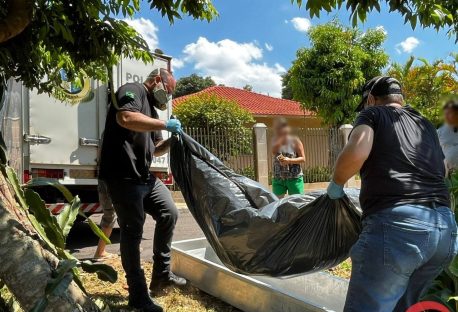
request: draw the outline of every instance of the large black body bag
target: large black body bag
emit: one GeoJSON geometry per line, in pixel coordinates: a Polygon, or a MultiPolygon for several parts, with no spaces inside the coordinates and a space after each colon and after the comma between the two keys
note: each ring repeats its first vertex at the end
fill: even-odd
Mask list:
{"type": "Polygon", "coordinates": [[[357,190],[346,190],[347,196],[338,200],[332,200],[323,192],[313,192],[302,195],[289,196],[281,200],[257,182],[237,174],[226,166],[216,157],[185,133],[171,143],[171,167],[174,179],[180,188],[189,209],[221,261],[231,270],[246,274],[258,274],[274,276],[288,276],[331,268],[347,258],[351,247],[356,241],[361,229],[357,190]]]}

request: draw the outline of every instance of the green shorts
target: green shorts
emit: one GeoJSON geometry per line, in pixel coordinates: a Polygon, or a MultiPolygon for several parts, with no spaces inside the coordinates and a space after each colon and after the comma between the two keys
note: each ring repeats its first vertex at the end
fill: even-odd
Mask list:
{"type": "Polygon", "coordinates": [[[287,179],[273,178],[272,181],[272,190],[275,195],[279,196],[284,195],[287,193],[290,195],[297,194],[304,194],[304,183],[302,175],[301,177],[291,179],[287,179]]]}

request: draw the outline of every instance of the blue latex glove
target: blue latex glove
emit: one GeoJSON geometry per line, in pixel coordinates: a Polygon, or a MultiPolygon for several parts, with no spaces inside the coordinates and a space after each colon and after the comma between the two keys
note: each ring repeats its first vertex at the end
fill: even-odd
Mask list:
{"type": "Polygon", "coordinates": [[[182,131],[181,122],[177,119],[169,119],[168,121],[167,119],[165,126],[166,126],[166,130],[173,133],[182,133],[182,131]]]}
{"type": "Polygon", "coordinates": [[[337,199],[341,198],[345,196],[345,194],[343,190],[343,186],[337,184],[333,181],[331,181],[327,189],[327,195],[332,199],[337,199]]]}

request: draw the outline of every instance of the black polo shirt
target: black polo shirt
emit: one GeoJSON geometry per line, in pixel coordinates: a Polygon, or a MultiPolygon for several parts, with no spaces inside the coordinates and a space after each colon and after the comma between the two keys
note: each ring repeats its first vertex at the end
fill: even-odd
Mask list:
{"type": "Polygon", "coordinates": [[[369,125],[374,131],[374,138],[372,150],[360,172],[362,183],[360,200],[364,215],[368,215],[382,209],[404,204],[435,203],[446,206],[450,206],[449,194],[444,181],[445,172],[444,157],[438,138],[436,130],[431,123],[410,107],[397,108],[390,106],[378,106],[365,109],[359,115],[354,126],[369,125]]]}
{"type": "Polygon", "coordinates": [[[153,118],[158,118],[158,114],[153,105],[154,100],[150,98],[146,89],[142,83],[127,83],[119,88],[116,94],[119,109],[110,104],[106,121],[101,156],[99,177],[106,180],[113,179],[132,179],[142,181],[148,180],[150,176],[150,167],[156,143],[162,139],[161,131],[149,132],[135,132],[122,127],[116,122],[116,112],[123,111],[138,112],[153,118]]]}

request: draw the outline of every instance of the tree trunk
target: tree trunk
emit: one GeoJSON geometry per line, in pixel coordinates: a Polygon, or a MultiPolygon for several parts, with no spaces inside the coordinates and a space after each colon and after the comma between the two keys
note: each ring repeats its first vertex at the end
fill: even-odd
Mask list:
{"type": "MultiPolygon", "coordinates": [[[[52,277],[52,273],[59,262],[58,258],[41,246],[36,232],[25,214],[19,206],[15,199],[12,187],[0,171],[0,279],[11,291],[25,311],[29,311],[41,298],[45,297],[45,288],[52,277]]],[[[61,296],[48,296],[49,302],[46,311],[60,311],[64,312],[79,311],[99,311],[96,306],[73,281],[61,296]]]]}
{"type": "Polygon", "coordinates": [[[8,11],[8,15],[4,19],[0,20],[0,43],[4,42],[16,36],[22,32],[30,23],[32,18],[33,8],[32,4],[30,0],[7,0],[8,11]]]}

